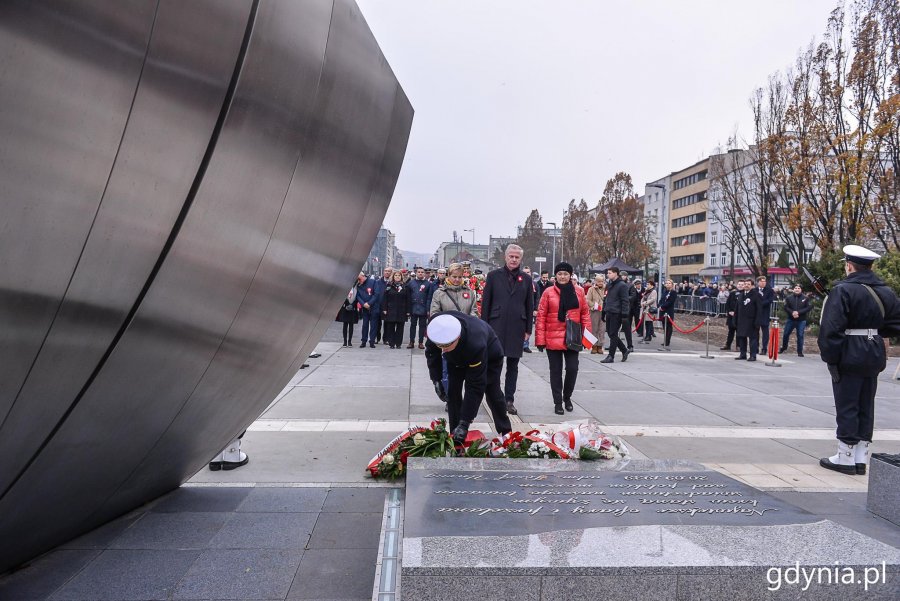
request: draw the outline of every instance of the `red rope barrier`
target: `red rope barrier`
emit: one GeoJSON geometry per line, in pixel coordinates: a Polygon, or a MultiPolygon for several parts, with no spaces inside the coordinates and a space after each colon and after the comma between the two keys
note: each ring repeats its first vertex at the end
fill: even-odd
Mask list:
{"type": "Polygon", "coordinates": [[[779,328],[775,327],[771,327],[770,330],[769,335],[768,356],[773,362],[777,360],[780,342],[779,337],[779,328]]]}
{"type": "Polygon", "coordinates": [[[678,326],[672,318],[668,316],[666,316],[671,323],[675,330],[676,330],[680,333],[685,334],[689,334],[694,332],[701,328],[705,324],[705,320],[692,329],[687,331],[680,328],[678,326]]]}

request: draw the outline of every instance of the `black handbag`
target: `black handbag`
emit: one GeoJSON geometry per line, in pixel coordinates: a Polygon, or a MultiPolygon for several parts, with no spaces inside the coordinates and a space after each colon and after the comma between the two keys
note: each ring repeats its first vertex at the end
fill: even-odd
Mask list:
{"type": "Polygon", "coordinates": [[[567,349],[573,351],[582,351],[584,347],[583,344],[583,328],[580,323],[570,319],[566,319],[566,323],[565,344],[567,349]]]}

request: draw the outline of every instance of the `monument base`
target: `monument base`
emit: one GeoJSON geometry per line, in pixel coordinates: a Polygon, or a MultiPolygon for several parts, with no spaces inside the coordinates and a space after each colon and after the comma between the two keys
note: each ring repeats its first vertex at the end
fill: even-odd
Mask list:
{"type": "Polygon", "coordinates": [[[458,599],[481,598],[520,600],[645,600],[869,599],[900,599],[900,550],[810,513],[695,463],[679,461],[586,462],[555,460],[452,459],[410,460],[405,505],[401,580],[404,599],[458,599]]]}
{"type": "Polygon", "coordinates": [[[872,454],[869,469],[869,478],[867,502],[867,509],[874,514],[900,526],[900,454],[892,455],[881,453],[872,454]]]}

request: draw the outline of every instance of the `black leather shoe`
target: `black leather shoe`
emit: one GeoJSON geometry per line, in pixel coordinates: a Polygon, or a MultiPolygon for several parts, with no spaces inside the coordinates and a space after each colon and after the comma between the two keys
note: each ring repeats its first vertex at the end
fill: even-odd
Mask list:
{"type": "Polygon", "coordinates": [[[524,347],[523,350],[524,353],[532,353],[532,350],[528,347],[524,347]]]}
{"type": "Polygon", "coordinates": [[[738,355],[740,356],[733,358],[736,360],[747,360],[747,357],[744,355],[738,355]]]}
{"type": "Polygon", "coordinates": [[[803,352],[798,352],[798,357],[804,357],[804,356],[803,352]]]}
{"type": "Polygon", "coordinates": [[[757,361],[757,360],[756,356],[752,356],[747,359],[748,362],[753,362],[757,361]]]}
{"type": "Polygon", "coordinates": [[[614,359],[612,355],[607,355],[604,359],[599,362],[605,364],[614,363],[614,359]]]}
{"type": "Polygon", "coordinates": [[[562,405],[558,404],[557,403],[554,407],[554,413],[558,415],[564,415],[564,411],[562,405]]]}
{"type": "Polygon", "coordinates": [[[571,400],[568,400],[564,399],[564,406],[566,411],[571,412],[574,410],[573,404],[572,404],[571,400]]]}
{"type": "Polygon", "coordinates": [[[507,401],[506,404],[506,409],[508,414],[513,415],[517,415],[518,412],[515,406],[513,401],[507,401]]]}
{"type": "Polygon", "coordinates": [[[376,348],[376,344],[374,342],[370,342],[370,348],[376,348]]]}
{"type": "Polygon", "coordinates": [[[787,349],[787,347],[782,347],[784,348],[780,348],[778,352],[780,353],[778,354],[784,354],[787,349]]]}
{"type": "Polygon", "coordinates": [[[632,346],[627,347],[627,349],[629,353],[634,351],[634,347],[632,346]]]}
{"type": "Polygon", "coordinates": [[[621,362],[625,362],[632,351],[633,350],[627,350],[622,352],[622,357],[621,362]]]}
{"type": "Polygon", "coordinates": [[[366,346],[366,342],[362,342],[359,347],[360,348],[365,348],[366,346]]]}
{"type": "Polygon", "coordinates": [[[723,346],[722,348],[721,346],[719,350],[726,351],[731,351],[731,347],[729,346],[723,346]]]}

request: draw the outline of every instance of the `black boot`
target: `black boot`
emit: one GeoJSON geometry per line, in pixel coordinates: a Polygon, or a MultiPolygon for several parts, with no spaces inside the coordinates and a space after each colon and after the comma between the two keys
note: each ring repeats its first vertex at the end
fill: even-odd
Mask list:
{"type": "Polygon", "coordinates": [[[554,406],[554,410],[555,414],[560,415],[564,415],[565,411],[564,413],[563,406],[560,404],[555,404],[554,406]]]}
{"type": "Polygon", "coordinates": [[[564,399],[564,402],[565,410],[571,413],[574,409],[571,399],[564,399]]]}

